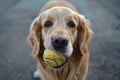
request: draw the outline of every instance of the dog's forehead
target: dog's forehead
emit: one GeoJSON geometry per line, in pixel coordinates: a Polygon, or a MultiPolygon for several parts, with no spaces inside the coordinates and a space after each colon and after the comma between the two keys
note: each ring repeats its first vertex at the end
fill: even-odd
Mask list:
{"type": "Polygon", "coordinates": [[[71,9],[66,7],[58,6],[56,7],[54,7],[47,10],[42,13],[42,15],[44,15],[46,17],[50,15],[51,16],[55,16],[53,17],[58,16],[63,16],[63,17],[73,13],[74,13],[76,12],[71,9]]]}

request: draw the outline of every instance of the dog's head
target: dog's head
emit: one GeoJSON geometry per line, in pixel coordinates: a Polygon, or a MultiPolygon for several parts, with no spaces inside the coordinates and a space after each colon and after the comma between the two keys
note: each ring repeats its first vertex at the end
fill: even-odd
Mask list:
{"type": "Polygon", "coordinates": [[[72,54],[75,47],[76,49],[74,50],[79,50],[80,52],[83,56],[86,50],[87,49],[85,49],[88,44],[88,43],[90,39],[91,32],[92,32],[90,28],[89,27],[89,21],[82,15],[81,15],[74,11],[66,7],[54,7],[52,8],[47,10],[40,14],[32,23],[30,29],[30,36],[29,34],[28,38],[33,48],[32,54],[35,56],[36,56],[43,50],[40,48],[44,47],[45,48],[51,49],[62,53],[68,57],[69,58],[72,54]],[[43,46],[41,47],[41,44],[43,46]]]}

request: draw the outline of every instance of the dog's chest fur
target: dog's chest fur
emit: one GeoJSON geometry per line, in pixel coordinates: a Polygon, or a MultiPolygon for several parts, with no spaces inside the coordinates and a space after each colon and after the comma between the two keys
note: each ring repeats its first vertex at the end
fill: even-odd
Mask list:
{"type": "MultiPolygon", "coordinates": [[[[89,66],[84,63],[88,63],[88,61],[87,57],[83,56],[80,57],[79,59],[80,59],[82,60],[77,60],[78,61],[83,61],[81,62],[75,62],[77,61],[74,59],[78,59],[78,58],[73,58],[77,56],[73,55],[72,56],[64,66],[63,68],[59,70],[55,70],[51,68],[45,64],[41,55],[38,55],[37,60],[38,58],[38,66],[41,73],[40,76],[41,74],[41,79],[44,80],[84,80],[84,79],[86,75],[81,75],[86,73],[84,72],[88,71],[87,70],[86,66],[89,66]]],[[[88,54],[84,54],[87,55],[88,57],[88,54]]]]}

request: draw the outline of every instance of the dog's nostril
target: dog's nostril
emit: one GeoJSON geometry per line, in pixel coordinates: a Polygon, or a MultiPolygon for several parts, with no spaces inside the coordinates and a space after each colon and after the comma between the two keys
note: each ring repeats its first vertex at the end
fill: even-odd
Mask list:
{"type": "Polygon", "coordinates": [[[52,38],[52,43],[53,47],[64,48],[67,46],[68,42],[68,40],[67,39],[63,37],[58,37],[56,36],[52,38]]]}
{"type": "Polygon", "coordinates": [[[68,42],[67,39],[63,39],[65,40],[62,40],[62,44],[66,46],[68,42]]]}
{"type": "Polygon", "coordinates": [[[57,39],[53,39],[53,43],[55,44],[59,44],[59,40],[57,39]]]}

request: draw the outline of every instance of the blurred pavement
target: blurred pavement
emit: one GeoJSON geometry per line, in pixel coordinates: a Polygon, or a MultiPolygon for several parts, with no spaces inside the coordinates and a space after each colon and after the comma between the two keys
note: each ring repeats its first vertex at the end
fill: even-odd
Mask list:
{"type": "MultiPolygon", "coordinates": [[[[29,33],[29,27],[34,18],[38,15],[39,9],[44,5],[47,0],[1,0],[0,3],[0,80],[34,80],[33,77],[33,72],[35,71],[36,67],[36,61],[30,55],[32,50],[28,44],[26,40],[26,38],[29,33]]],[[[72,3],[78,9],[79,13],[84,15],[90,20],[92,24],[91,27],[94,33],[93,38],[91,42],[89,47],[90,49],[90,62],[87,80],[120,80],[120,0],[108,0],[110,1],[104,0],[67,0],[67,1],[72,3]]]]}

